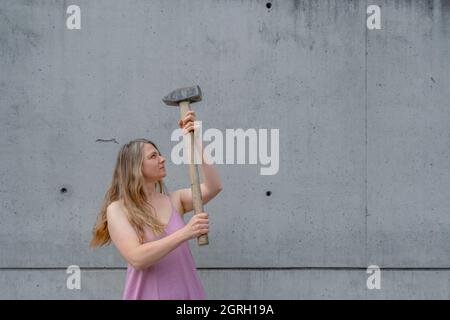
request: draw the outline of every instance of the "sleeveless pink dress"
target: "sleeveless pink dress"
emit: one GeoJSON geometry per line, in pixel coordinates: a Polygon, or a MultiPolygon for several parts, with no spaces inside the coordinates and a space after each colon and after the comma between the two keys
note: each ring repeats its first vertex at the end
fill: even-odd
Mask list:
{"type": "MultiPolygon", "coordinates": [[[[146,300],[150,299],[171,300],[201,300],[206,299],[205,292],[197,272],[194,260],[187,240],[153,265],[143,270],[137,270],[128,263],[127,269],[125,286],[122,299],[126,300],[146,300]]],[[[184,221],[171,202],[172,210],[170,219],[165,230],[165,234],[155,237],[153,233],[147,229],[145,233],[144,241],[147,242],[160,239],[175,232],[185,226],[184,221]]]]}

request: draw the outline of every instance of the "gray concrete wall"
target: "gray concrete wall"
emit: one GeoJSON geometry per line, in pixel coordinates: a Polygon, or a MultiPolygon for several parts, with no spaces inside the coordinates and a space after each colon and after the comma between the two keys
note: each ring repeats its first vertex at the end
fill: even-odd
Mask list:
{"type": "MultiPolygon", "coordinates": [[[[7,299],[97,299],[120,298],[124,279],[124,261],[113,246],[92,251],[88,247],[90,232],[111,176],[119,146],[139,136],[156,141],[163,154],[169,155],[174,144],[169,137],[177,125],[178,111],[163,105],[161,97],[176,87],[199,84],[204,91],[204,100],[194,107],[205,129],[250,128],[280,128],[280,168],[277,175],[261,176],[258,165],[218,165],[225,190],[204,208],[211,214],[210,246],[200,248],[190,242],[209,299],[290,299],[313,298],[376,299],[449,298],[450,246],[450,0],[425,1],[273,1],[269,10],[265,1],[109,1],[14,1],[0,0],[0,145],[1,151],[0,298],[7,299]],[[79,264],[82,271],[81,291],[66,289],[66,267],[79,264]],[[366,7],[372,3],[381,6],[381,30],[366,29],[366,7]],[[81,30],[66,29],[66,8],[73,3],[81,6],[81,30]],[[367,267],[374,264],[381,268],[381,290],[367,290],[367,267]]],[[[168,162],[166,182],[170,190],[189,186],[187,167],[168,162]]]]}

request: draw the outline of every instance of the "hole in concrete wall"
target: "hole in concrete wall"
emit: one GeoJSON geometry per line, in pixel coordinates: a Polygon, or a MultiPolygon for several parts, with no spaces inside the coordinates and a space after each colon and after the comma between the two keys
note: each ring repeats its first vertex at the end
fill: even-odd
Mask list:
{"type": "Polygon", "coordinates": [[[64,201],[70,198],[73,194],[74,189],[68,184],[62,184],[59,186],[59,190],[57,198],[60,201],[64,201]]]}
{"type": "Polygon", "coordinates": [[[266,196],[271,196],[272,192],[270,191],[266,191],[266,196]]]}
{"type": "Polygon", "coordinates": [[[266,2],[266,8],[270,9],[272,5],[269,1],[267,4],[266,2]]]}

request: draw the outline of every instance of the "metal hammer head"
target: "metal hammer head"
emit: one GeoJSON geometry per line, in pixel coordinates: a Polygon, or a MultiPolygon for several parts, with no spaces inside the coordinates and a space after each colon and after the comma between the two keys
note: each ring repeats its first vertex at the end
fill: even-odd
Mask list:
{"type": "Polygon", "coordinates": [[[190,87],[178,88],[167,95],[162,99],[167,105],[174,106],[178,106],[180,102],[187,101],[191,103],[197,102],[202,100],[202,95],[201,90],[199,86],[192,86],[190,87]]]}

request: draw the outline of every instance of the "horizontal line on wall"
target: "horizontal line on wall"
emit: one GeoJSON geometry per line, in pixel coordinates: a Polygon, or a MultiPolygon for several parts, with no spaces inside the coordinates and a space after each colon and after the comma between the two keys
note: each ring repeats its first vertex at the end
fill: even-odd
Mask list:
{"type": "MultiPolygon", "coordinates": [[[[271,270],[275,271],[280,270],[280,271],[285,270],[338,270],[336,271],[343,270],[349,270],[362,271],[360,270],[366,271],[368,267],[268,267],[264,268],[258,267],[223,267],[225,268],[219,267],[215,267],[211,268],[197,268],[200,270],[229,270],[227,269],[236,270],[259,270],[263,271],[267,270],[271,270]]],[[[429,271],[436,270],[446,270],[450,271],[450,267],[436,268],[406,268],[402,267],[394,268],[386,268],[380,267],[381,270],[425,270],[423,271],[431,270],[429,271]]]]}
{"type": "MultiPolygon", "coordinates": [[[[305,270],[319,270],[342,271],[350,270],[351,271],[366,271],[368,267],[207,267],[205,268],[197,268],[197,270],[215,270],[219,271],[223,270],[244,271],[273,271],[296,270],[300,271],[305,270]]],[[[425,268],[417,267],[419,268],[403,267],[380,267],[381,270],[394,271],[450,271],[450,267],[435,267],[437,268],[429,267],[425,268]]],[[[0,271],[17,271],[62,270],[66,270],[68,267],[0,267],[0,271]]],[[[81,266],[80,269],[83,270],[93,271],[102,270],[126,270],[126,267],[85,267],[81,266]]]]}

